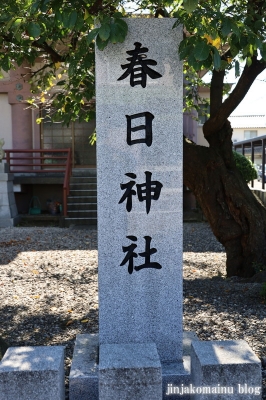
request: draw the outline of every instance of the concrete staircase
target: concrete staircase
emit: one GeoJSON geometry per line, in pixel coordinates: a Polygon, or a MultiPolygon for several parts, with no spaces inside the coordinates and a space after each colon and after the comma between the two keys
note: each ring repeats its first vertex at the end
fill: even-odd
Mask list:
{"type": "Polygon", "coordinates": [[[77,168],[72,170],[72,175],[70,181],[70,191],[67,202],[68,212],[68,217],[65,218],[65,226],[76,225],[87,225],[96,227],[97,223],[97,190],[96,173],[96,169],[89,168],[85,169],[81,169],[77,168]]]}

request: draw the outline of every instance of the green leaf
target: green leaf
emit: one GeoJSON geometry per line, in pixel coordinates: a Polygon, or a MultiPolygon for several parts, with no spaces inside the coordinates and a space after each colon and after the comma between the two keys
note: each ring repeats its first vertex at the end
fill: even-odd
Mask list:
{"type": "Polygon", "coordinates": [[[221,30],[223,35],[226,36],[231,32],[231,23],[230,19],[224,19],[222,25],[221,30]]]}
{"type": "Polygon", "coordinates": [[[232,55],[232,57],[235,57],[239,52],[239,48],[233,44],[231,44],[230,47],[230,51],[232,55]]]}
{"type": "Polygon", "coordinates": [[[69,16],[68,24],[68,28],[73,29],[76,23],[77,19],[77,11],[75,10],[71,12],[69,16]]]}
{"type": "MultiPolygon", "coordinates": [[[[80,15],[78,15],[77,20],[75,25],[75,29],[78,31],[81,31],[84,26],[84,20],[82,16],[80,15]]],[[[84,32],[84,29],[83,30],[84,32]]]]}
{"type": "Polygon", "coordinates": [[[198,5],[198,0],[184,0],[183,6],[185,10],[189,13],[190,13],[195,10],[198,5]]]}
{"type": "Polygon", "coordinates": [[[70,63],[69,66],[68,71],[68,75],[71,76],[75,74],[76,70],[76,62],[74,61],[70,63]]]}
{"type": "Polygon", "coordinates": [[[195,59],[194,54],[195,53],[191,52],[188,58],[188,64],[193,68],[196,70],[199,70],[201,66],[201,64],[195,59]]]}
{"type": "Polygon", "coordinates": [[[120,12],[115,12],[113,15],[114,18],[122,18],[123,16],[124,15],[120,12]]]}
{"type": "Polygon", "coordinates": [[[237,37],[240,37],[241,36],[240,31],[236,23],[232,21],[231,24],[231,28],[233,32],[234,32],[237,37]]]}
{"type": "Polygon", "coordinates": [[[262,29],[265,25],[266,24],[262,21],[264,20],[257,20],[254,25],[255,29],[258,30],[262,29]]]}
{"type": "Polygon", "coordinates": [[[55,15],[55,19],[56,18],[58,22],[63,22],[63,17],[61,12],[60,11],[56,11],[55,15]]]}
{"type": "Polygon", "coordinates": [[[240,46],[243,48],[247,46],[248,46],[249,42],[247,37],[243,35],[242,35],[240,39],[240,46]]]}
{"type": "Polygon", "coordinates": [[[260,50],[261,57],[262,57],[265,62],[266,58],[266,44],[265,42],[260,50]]]}
{"type": "Polygon", "coordinates": [[[199,61],[200,61],[204,60],[208,58],[210,49],[206,42],[205,41],[201,41],[203,42],[199,42],[195,47],[194,54],[195,59],[199,61]]]}
{"type": "Polygon", "coordinates": [[[99,34],[98,32],[100,38],[104,41],[107,41],[105,40],[109,39],[111,30],[110,25],[106,24],[105,24],[101,25],[101,26],[99,30],[99,34]]]}
{"type": "Polygon", "coordinates": [[[98,33],[99,32],[99,28],[94,28],[94,29],[90,31],[86,38],[88,44],[89,44],[93,41],[95,37],[98,33]]]}
{"type": "Polygon", "coordinates": [[[235,61],[235,77],[239,77],[240,75],[240,66],[239,61],[235,61]]]}
{"type": "Polygon", "coordinates": [[[126,35],[128,31],[128,27],[127,23],[123,20],[119,18],[115,18],[115,22],[120,28],[120,29],[124,31],[125,35],[126,35]]]}
{"type": "Polygon", "coordinates": [[[180,52],[179,50],[180,60],[181,60],[185,59],[193,50],[193,46],[192,45],[189,45],[185,46],[180,52]]]}
{"type": "Polygon", "coordinates": [[[36,0],[38,1],[35,1],[31,7],[31,11],[30,9],[31,14],[34,14],[38,9],[40,5],[40,0],[36,0]]]}
{"type": "Polygon", "coordinates": [[[247,57],[246,62],[246,63],[248,67],[252,65],[252,58],[251,57],[247,57]]]}
{"type": "Polygon", "coordinates": [[[210,69],[212,64],[212,57],[210,53],[207,59],[203,61],[202,65],[203,65],[205,69],[210,69]]]}
{"type": "Polygon", "coordinates": [[[125,40],[126,32],[122,29],[121,28],[117,23],[112,23],[110,26],[111,30],[110,35],[110,39],[111,43],[115,44],[115,43],[119,42],[123,42],[125,40]]]}
{"type": "Polygon", "coordinates": [[[11,68],[11,63],[9,58],[6,54],[1,61],[0,64],[2,69],[6,72],[8,72],[11,68]]]}
{"type": "Polygon", "coordinates": [[[48,4],[50,0],[42,0],[40,9],[41,9],[42,12],[46,12],[48,8],[49,4],[48,4]]]}
{"type": "Polygon", "coordinates": [[[36,38],[40,36],[41,30],[41,29],[39,24],[34,22],[30,22],[26,27],[30,37],[36,38]]]}
{"type": "Polygon", "coordinates": [[[221,66],[221,58],[219,53],[215,46],[212,47],[213,51],[213,56],[214,68],[217,70],[219,70],[221,66]]]}
{"type": "Polygon", "coordinates": [[[63,11],[62,16],[62,22],[65,28],[69,28],[69,12],[65,11],[63,11]]]}
{"type": "Polygon", "coordinates": [[[263,46],[263,42],[257,37],[255,37],[255,44],[258,49],[261,49],[263,46]]]}
{"type": "Polygon", "coordinates": [[[104,49],[107,45],[109,41],[109,40],[104,41],[98,36],[100,35],[97,35],[96,42],[96,44],[99,50],[104,50],[104,49]]]}

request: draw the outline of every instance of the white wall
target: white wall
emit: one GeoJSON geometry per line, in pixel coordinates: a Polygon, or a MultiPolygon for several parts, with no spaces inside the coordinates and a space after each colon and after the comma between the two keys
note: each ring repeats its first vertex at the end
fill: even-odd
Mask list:
{"type": "Polygon", "coordinates": [[[209,147],[209,144],[205,138],[203,132],[203,128],[202,130],[203,125],[199,124],[198,123],[197,132],[197,144],[201,146],[209,147]]]}
{"type": "Polygon", "coordinates": [[[5,149],[11,149],[12,147],[12,123],[11,110],[11,106],[8,101],[8,94],[4,94],[0,93],[0,117],[1,121],[0,128],[0,140],[2,137],[5,141],[5,145],[2,147],[5,149]]]}

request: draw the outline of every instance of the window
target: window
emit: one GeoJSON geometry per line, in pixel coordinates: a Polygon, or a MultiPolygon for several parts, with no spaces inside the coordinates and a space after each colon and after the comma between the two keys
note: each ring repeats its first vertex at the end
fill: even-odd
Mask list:
{"type": "Polygon", "coordinates": [[[256,137],[257,137],[257,130],[244,130],[244,139],[250,139],[256,137]]]}
{"type": "Polygon", "coordinates": [[[200,104],[198,105],[200,109],[198,112],[198,114],[199,124],[202,125],[207,121],[209,117],[208,115],[210,112],[210,106],[206,104],[200,104]]]}

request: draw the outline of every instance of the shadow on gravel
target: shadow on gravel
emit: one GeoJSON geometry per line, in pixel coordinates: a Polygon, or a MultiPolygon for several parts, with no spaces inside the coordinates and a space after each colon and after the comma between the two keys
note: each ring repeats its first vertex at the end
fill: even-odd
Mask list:
{"type": "Polygon", "coordinates": [[[196,223],[184,223],[183,228],[183,238],[184,236],[183,245],[183,252],[195,252],[200,253],[213,252],[211,253],[218,252],[224,252],[224,247],[218,241],[212,232],[208,223],[206,222],[200,222],[196,223]]]}
{"type": "Polygon", "coordinates": [[[0,229],[0,264],[4,265],[8,264],[16,258],[18,254],[22,252],[53,251],[59,251],[69,250],[73,251],[78,250],[97,250],[97,231],[88,229],[88,230],[77,231],[73,229],[49,228],[49,232],[44,228],[38,228],[27,228],[27,235],[20,234],[24,228],[14,228],[13,233],[8,235],[4,236],[4,231],[0,229]]]}
{"type": "Polygon", "coordinates": [[[87,333],[96,332],[98,329],[98,310],[92,309],[76,318],[72,318],[71,315],[62,315],[54,313],[47,309],[43,308],[41,312],[29,315],[29,311],[27,307],[23,307],[19,306],[5,306],[0,308],[0,318],[1,322],[0,335],[10,346],[25,346],[48,345],[67,345],[71,340],[75,340],[76,335],[80,333],[87,333]],[[68,329],[70,337],[65,343],[60,340],[60,332],[65,334],[68,329]]]}
{"type": "MultiPolygon", "coordinates": [[[[245,304],[254,306],[258,304],[265,307],[264,303],[260,295],[262,284],[256,283],[241,282],[241,280],[236,282],[229,279],[224,279],[218,276],[214,276],[211,278],[205,277],[207,278],[184,279],[183,282],[184,296],[204,304],[211,304],[216,307],[217,311],[222,311],[225,305],[234,306],[240,306],[237,311],[241,312],[245,304]]],[[[266,308],[265,313],[266,315],[266,308]]]]}

